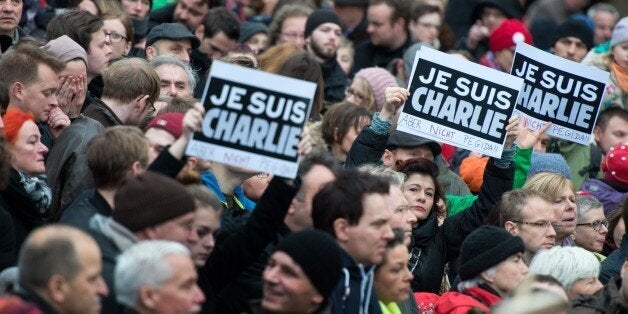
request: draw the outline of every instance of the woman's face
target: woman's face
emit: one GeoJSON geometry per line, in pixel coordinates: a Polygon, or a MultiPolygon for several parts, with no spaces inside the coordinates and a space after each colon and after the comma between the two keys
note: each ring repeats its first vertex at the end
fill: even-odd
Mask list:
{"type": "Polygon", "coordinates": [[[374,102],[374,98],[370,87],[367,81],[360,77],[355,77],[350,86],[347,90],[345,101],[365,108],[369,111],[374,102]]]}
{"type": "Polygon", "coordinates": [[[267,34],[265,33],[258,33],[248,38],[244,43],[248,45],[255,53],[259,55],[261,53],[268,47],[269,43],[269,38],[267,34]]]}
{"type": "Polygon", "coordinates": [[[614,61],[620,66],[624,69],[628,70],[628,41],[626,41],[613,47],[612,52],[614,61]]]}
{"type": "Polygon", "coordinates": [[[116,59],[128,53],[131,47],[131,43],[128,39],[128,35],[124,26],[119,19],[111,19],[102,21],[104,22],[103,30],[106,35],[106,43],[111,46],[112,52],[110,60],[116,59]]]}
{"type": "Polygon", "coordinates": [[[386,251],[385,260],[383,264],[378,267],[375,273],[374,284],[377,294],[380,300],[386,303],[391,302],[401,302],[406,300],[411,292],[410,283],[414,276],[407,267],[409,256],[408,250],[405,245],[400,244],[386,251]]]}
{"type": "Polygon", "coordinates": [[[348,74],[353,64],[353,49],[349,47],[340,47],[337,52],[336,59],[337,57],[337,61],[345,74],[348,74]]]}
{"type": "Polygon", "coordinates": [[[138,19],[144,19],[148,15],[150,8],[150,0],[121,0],[123,10],[133,18],[138,19]]]}
{"type": "Polygon", "coordinates": [[[578,295],[591,295],[600,290],[603,286],[597,277],[590,277],[579,279],[573,283],[571,290],[568,293],[568,297],[572,298],[578,295]]]}
{"type": "Polygon", "coordinates": [[[357,136],[366,125],[370,124],[371,120],[367,117],[361,117],[357,126],[358,127],[350,127],[346,133],[338,142],[339,147],[342,154],[346,155],[350,149],[357,136]]]}
{"type": "Polygon", "coordinates": [[[410,22],[409,27],[412,37],[413,42],[419,42],[427,44],[433,46],[435,41],[439,36],[442,20],[440,13],[430,13],[422,16],[415,20],[410,22]]]}
{"type": "Polygon", "coordinates": [[[513,289],[518,286],[528,272],[528,268],[524,262],[521,253],[518,253],[499,263],[495,268],[495,273],[493,276],[491,285],[500,295],[505,296],[513,289]]]}
{"type": "Polygon", "coordinates": [[[403,193],[410,206],[412,213],[416,216],[418,221],[421,221],[426,219],[430,213],[434,204],[435,194],[435,183],[430,176],[416,173],[418,174],[411,174],[404,183],[403,193]]]}
{"type": "Polygon", "coordinates": [[[34,122],[29,120],[24,123],[18,132],[15,142],[11,145],[12,161],[12,167],[17,170],[26,172],[31,175],[45,173],[44,156],[48,151],[46,146],[42,144],[38,127],[34,122]]]}
{"type": "Polygon", "coordinates": [[[99,15],[99,11],[96,5],[93,1],[89,0],[84,0],[78,4],[78,9],[89,12],[94,15],[98,16],[99,15]]]}
{"type": "Polygon", "coordinates": [[[576,226],[576,222],[577,216],[574,191],[572,190],[570,186],[565,186],[556,198],[553,200],[552,205],[554,209],[556,217],[560,217],[562,226],[559,230],[556,230],[557,234],[563,237],[573,234],[575,230],[576,226]]]}
{"type": "Polygon", "coordinates": [[[623,218],[624,217],[620,218],[616,226],[613,231],[613,239],[615,244],[617,248],[619,248],[621,243],[621,240],[625,232],[625,226],[623,218]]]}
{"type": "Polygon", "coordinates": [[[604,223],[605,219],[603,207],[590,209],[580,220],[580,224],[585,224],[576,227],[575,234],[575,243],[579,246],[589,251],[600,253],[602,250],[608,230],[604,223]],[[597,223],[597,226],[588,225],[591,223],[597,223]],[[594,229],[599,228],[599,231],[594,229]]]}

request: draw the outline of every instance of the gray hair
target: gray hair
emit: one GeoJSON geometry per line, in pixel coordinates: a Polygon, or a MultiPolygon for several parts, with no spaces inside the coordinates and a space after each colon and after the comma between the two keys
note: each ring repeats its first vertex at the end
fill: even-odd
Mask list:
{"type": "Polygon", "coordinates": [[[138,304],[138,291],[143,286],[159,287],[172,277],[173,271],[165,258],[167,255],[179,255],[190,256],[190,251],[183,245],[176,242],[160,240],[146,240],[135,244],[125,251],[118,257],[114,272],[114,278],[116,297],[117,302],[133,309],[136,309],[138,304]]]}
{"type": "Polygon", "coordinates": [[[606,3],[597,3],[589,8],[587,12],[587,16],[592,19],[593,19],[596,13],[600,11],[608,12],[612,14],[618,21],[620,17],[620,14],[616,7],[610,4],[606,3]]]}
{"type": "MultiPolygon", "coordinates": [[[[471,279],[464,281],[460,282],[457,287],[459,292],[460,291],[461,291],[472,288],[477,287],[482,284],[486,284],[487,282],[482,278],[481,274],[480,274],[475,277],[471,279]]],[[[488,276],[494,276],[496,272],[495,266],[491,267],[483,272],[486,272],[488,276]]]]}
{"type": "Polygon", "coordinates": [[[583,222],[585,214],[588,212],[592,209],[599,209],[597,208],[603,209],[602,203],[595,198],[591,196],[576,195],[576,204],[578,213],[577,214],[577,223],[583,222]]]}
{"type": "Polygon", "coordinates": [[[598,278],[600,267],[600,263],[593,253],[579,247],[554,247],[552,249],[541,251],[534,256],[529,267],[529,273],[549,275],[557,279],[568,292],[572,289],[575,282],[581,279],[593,277],[598,278]]]}
{"type": "Polygon", "coordinates": [[[373,164],[366,164],[359,167],[358,170],[361,172],[373,175],[384,179],[389,182],[389,184],[393,185],[397,187],[401,188],[407,177],[405,174],[394,170],[373,164]]]}
{"type": "Polygon", "coordinates": [[[178,59],[168,55],[160,55],[153,59],[149,63],[152,68],[156,70],[158,66],[165,65],[172,65],[177,66],[181,68],[185,71],[188,78],[188,83],[190,87],[191,91],[194,91],[197,83],[197,77],[195,73],[189,65],[182,61],[178,59]]]}

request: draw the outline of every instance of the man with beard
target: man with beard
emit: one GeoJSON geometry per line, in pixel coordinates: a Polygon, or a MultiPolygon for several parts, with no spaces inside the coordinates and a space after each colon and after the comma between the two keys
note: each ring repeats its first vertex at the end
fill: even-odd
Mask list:
{"type": "Polygon", "coordinates": [[[347,84],[347,79],[342,69],[336,60],[336,53],[339,47],[342,31],[339,18],[333,11],[325,9],[320,9],[313,12],[308,18],[306,23],[304,35],[306,39],[306,49],[315,60],[320,63],[322,69],[325,86],[324,90],[325,94],[325,101],[333,103],[341,101],[345,98],[345,91],[347,84]]]}

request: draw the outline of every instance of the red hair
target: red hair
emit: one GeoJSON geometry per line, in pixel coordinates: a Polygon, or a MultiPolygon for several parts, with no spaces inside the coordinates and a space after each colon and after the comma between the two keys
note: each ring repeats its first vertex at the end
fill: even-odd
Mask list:
{"type": "Polygon", "coordinates": [[[29,120],[34,122],[34,115],[31,113],[27,113],[17,108],[12,107],[8,108],[5,114],[2,118],[4,125],[4,133],[7,140],[10,144],[14,143],[17,137],[18,132],[22,127],[25,122],[29,120]]]}

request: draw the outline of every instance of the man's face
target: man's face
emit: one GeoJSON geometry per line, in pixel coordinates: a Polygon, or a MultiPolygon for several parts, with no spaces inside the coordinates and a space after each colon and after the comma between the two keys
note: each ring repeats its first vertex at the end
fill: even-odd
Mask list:
{"type": "MultiPolygon", "coordinates": [[[[292,205],[294,209],[294,224],[304,229],[313,228],[312,215],[312,202],[314,197],[326,183],[334,181],[335,177],[329,168],[321,165],[314,165],[302,178],[302,185],[299,191],[293,200],[292,205]]],[[[294,232],[301,230],[292,230],[294,232]]]]}
{"type": "Polygon", "coordinates": [[[177,4],[175,8],[174,15],[174,20],[179,23],[183,24],[191,30],[195,29],[201,24],[202,20],[210,8],[205,0],[180,0],[177,4]]]}
{"type": "Polygon", "coordinates": [[[488,28],[491,32],[501,24],[506,18],[503,12],[497,8],[485,7],[482,12],[481,17],[482,24],[488,28]]]}
{"type": "Polygon", "coordinates": [[[145,18],[148,14],[150,10],[151,5],[150,0],[121,0],[121,4],[123,9],[127,14],[133,18],[141,20],[145,18]]]}
{"type": "Polygon", "coordinates": [[[178,254],[173,254],[165,257],[173,273],[170,279],[156,289],[156,294],[155,313],[197,313],[201,311],[201,306],[205,300],[205,296],[197,284],[197,275],[195,267],[190,257],[178,254]]]}
{"type": "Polygon", "coordinates": [[[101,275],[102,267],[101,254],[97,245],[92,242],[75,243],[78,256],[82,267],[79,273],[73,279],[68,281],[67,293],[65,301],[60,306],[63,313],[76,313],[97,314],[101,312],[101,297],[108,296],[108,289],[106,284],[101,275]]]}
{"type": "Polygon", "coordinates": [[[340,38],[342,34],[342,31],[339,25],[332,23],[325,23],[315,28],[307,41],[307,50],[311,53],[318,59],[325,61],[334,59],[340,43],[340,38]]]}
{"type": "Polygon", "coordinates": [[[196,266],[200,267],[204,266],[215,245],[215,235],[221,225],[220,218],[220,210],[217,210],[204,206],[196,208],[196,217],[194,223],[194,229],[195,229],[199,239],[196,243],[190,246],[192,257],[196,266]]]}
{"type": "Polygon", "coordinates": [[[171,64],[164,64],[154,68],[160,79],[160,92],[161,96],[180,97],[188,98],[193,97],[193,92],[189,83],[187,73],[181,67],[171,64]]]}
{"type": "Polygon", "coordinates": [[[409,204],[400,188],[391,184],[389,191],[388,202],[387,201],[388,207],[392,214],[390,224],[392,228],[401,228],[404,232],[404,237],[406,246],[410,244],[412,233],[412,226],[418,222],[416,214],[415,216],[410,209],[409,204]]]}
{"type": "Polygon", "coordinates": [[[281,31],[279,38],[276,42],[280,44],[283,43],[288,43],[292,44],[298,48],[302,49],[304,45],[304,37],[305,25],[307,20],[307,16],[293,16],[285,19],[282,24],[281,31]]]}
{"type": "Polygon", "coordinates": [[[13,37],[16,29],[20,21],[22,13],[23,4],[23,0],[0,0],[0,35],[5,35],[13,37]]]}
{"type": "Polygon", "coordinates": [[[538,197],[534,197],[526,201],[521,210],[522,222],[519,223],[513,222],[514,228],[510,232],[521,237],[523,241],[527,251],[534,253],[542,249],[549,249],[555,246],[556,231],[552,225],[540,225],[549,222],[556,223],[558,220],[550,203],[538,197]]]}
{"type": "Polygon", "coordinates": [[[168,132],[164,130],[159,128],[152,127],[145,131],[145,136],[148,141],[150,150],[149,151],[149,164],[151,164],[163,150],[168,146],[175,142],[175,137],[168,132]]]}
{"type": "Polygon", "coordinates": [[[580,39],[570,36],[560,38],[557,40],[552,49],[553,53],[558,56],[577,62],[580,62],[585,56],[588,51],[586,46],[580,39]]]}
{"type": "Polygon", "coordinates": [[[280,250],[271,255],[265,268],[263,274],[263,291],[262,308],[268,312],[277,313],[282,313],[313,312],[318,308],[324,299],[318,292],[300,266],[288,255],[280,250]]]}
{"type": "Polygon", "coordinates": [[[237,41],[228,37],[223,31],[221,31],[211,37],[204,37],[201,41],[200,51],[206,54],[215,60],[219,59],[225,54],[231,50],[233,46],[237,43],[237,41]]]}
{"type": "Polygon", "coordinates": [[[53,108],[58,106],[58,102],[56,94],[58,90],[59,84],[58,75],[49,66],[40,63],[38,66],[38,79],[30,85],[22,85],[23,87],[22,93],[18,96],[20,103],[18,106],[23,110],[32,113],[38,121],[44,122],[48,120],[50,112],[53,108]]]}
{"type": "Polygon", "coordinates": [[[191,212],[170,220],[154,227],[155,235],[155,239],[175,241],[185,245],[189,248],[198,242],[199,239],[196,230],[193,228],[195,219],[195,212],[191,212]]]}
{"type": "Polygon", "coordinates": [[[87,54],[88,68],[88,76],[92,78],[102,74],[108,67],[112,50],[110,46],[106,44],[106,40],[103,29],[99,30],[99,31],[92,33],[92,39],[89,45],[89,50],[87,54]]]}
{"type": "Polygon", "coordinates": [[[191,42],[189,39],[180,40],[176,41],[167,39],[160,39],[151,46],[152,50],[147,48],[147,58],[149,61],[160,55],[166,55],[171,56],[180,60],[186,63],[190,63],[190,55],[192,51],[192,47],[191,42]]]}
{"type": "Polygon", "coordinates": [[[386,150],[382,158],[383,163],[387,167],[393,167],[397,161],[402,162],[412,158],[417,158],[422,157],[430,160],[434,160],[434,156],[432,151],[430,147],[426,145],[421,146],[412,148],[397,148],[391,151],[386,150]]]}
{"type": "Polygon", "coordinates": [[[362,200],[363,208],[363,214],[357,225],[347,225],[344,233],[340,236],[336,230],[336,235],[339,243],[356,262],[366,265],[376,265],[382,262],[387,242],[393,238],[393,232],[389,222],[392,214],[389,210],[382,210],[387,208],[387,194],[378,194],[372,193],[364,196],[362,200]]]}
{"type": "Polygon", "coordinates": [[[628,121],[623,119],[619,116],[615,116],[608,120],[605,130],[598,126],[594,127],[594,133],[595,139],[598,145],[602,150],[605,155],[610,149],[610,148],[620,144],[628,142],[628,121]]]}
{"type": "Polygon", "coordinates": [[[593,17],[594,25],[594,42],[596,45],[601,44],[611,39],[613,30],[617,22],[617,18],[611,13],[606,11],[602,11],[598,10],[593,17]]]}
{"type": "Polygon", "coordinates": [[[404,30],[399,25],[399,21],[392,21],[393,8],[384,3],[372,5],[368,6],[367,14],[368,22],[367,31],[373,44],[373,45],[383,47],[391,47],[393,44],[404,30]]]}

